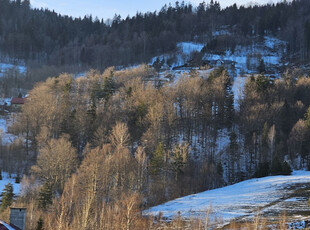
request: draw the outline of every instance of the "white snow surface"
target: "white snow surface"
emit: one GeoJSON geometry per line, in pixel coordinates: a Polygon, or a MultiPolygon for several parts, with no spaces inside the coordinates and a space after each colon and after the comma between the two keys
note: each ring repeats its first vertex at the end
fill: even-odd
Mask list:
{"type": "Polygon", "coordinates": [[[11,69],[15,69],[19,71],[19,73],[26,73],[27,69],[26,66],[21,65],[17,65],[5,63],[0,63],[0,77],[3,77],[5,72],[6,72],[11,69]]]}
{"type": "Polygon", "coordinates": [[[11,178],[10,178],[8,173],[4,172],[2,172],[2,180],[0,180],[0,192],[1,194],[3,190],[8,183],[11,183],[13,186],[13,192],[16,196],[17,195],[20,193],[20,184],[16,184],[15,182],[15,178],[13,178],[17,175],[13,175],[12,173],[11,178]]]}
{"type": "Polygon", "coordinates": [[[281,61],[286,52],[286,43],[283,41],[274,37],[265,36],[263,41],[254,43],[248,46],[236,46],[234,52],[227,50],[223,55],[208,53],[202,58],[207,61],[215,61],[220,60],[224,62],[230,62],[234,63],[234,69],[231,74],[235,77],[240,75],[257,73],[257,68],[262,58],[266,67],[270,69],[272,67],[281,65],[281,61]]]}
{"type": "Polygon", "coordinates": [[[2,221],[0,221],[1,224],[5,226],[8,230],[14,230],[16,229],[12,227],[6,223],[2,221]]]}
{"type": "Polygon", "coordinates": [[[301,197],[291,197],[293,198],[286,199],[285,202],[299,202],[297,201],[304,199],[301,197]]]}
{"type": "Polygon", "coordinates": [[[8,133],[8,128],[7,130],[8,124],[8,120],[4,119],[5,118],[0,118],[0,138],[1,136],[0,140],[2,140],[2,145],[4,145],[9,144],[14,142],[14,140],[18,137],[12,134],[8,133]]]}
{"type": "Polygon", "coordinates": [[[244,91],[244,86],[248,78],[247,77],[237,76],[234,80],[232,88],[232,90],[234,94],[234,108],[238,109],[239,102],[242,98],[243,99],[244,94],[243,89],[244,91]]]}
{"type": "Polygon", "coordinates": [[[218,36],[231,35],[231,34],[228,30],[224,29],[220,30],[217,31],[213,32],[212,33],[213,38],[214,37],[218,36]]]}
{"type": "Polygon", "coordinates": [[[200,43],[188,42],[181,42],[177,44],[177,50],[176,54],[165,54],[158,56],[153,57],[150,63],[148,64],[153,65],[157,58],[162,61],[163,59],[165,62],[166,63],[168,59],[172,58],[174,61],[170,67],[168,68],[172,68],[177,66],[181,66],[183,65],[191,59],[191,54],[194,52],[200,52],[204,46],[204,45],[200,43]]]}
{"type": "Polygon", "coordinates": [[[11,98],[0,98],[0,106],[5,104],[6,103],[9,107],[11,104],[11,98]]]}
{"type": "MultiPolygon", "coordinates": [[[[286,53],[286,43],[283,41],[274,37],[269,36],[265,36],[263,40],[254,42],[250,45],[244,46],[239,45],[235,47],[234,51],[230,50],[226,50],[223,54],[209,53],[205,53],[203,60],[210,62],[213,66],[219,59],[228,70],[231,76],[235,77],[246,74],[253,74],[258,73],[258,67],[261,60],[263,60],[266,68],[274,75],[278,75],[274,68],[283,65],[282,58],[286,53]]],[[[177,44],[177,52],[170,54],[164,54],[152,58],[149,64],[152,65],[158,59],[165,62],[162,69],[170,69],[171,70],[175,67],[181,67],[189,62],[192,58],[193,52],[200,52],[203,48],[205,44],[192,42],[181,42],[177,44]],[[171,62],[168,67],[167,62],[171,62]]],[[[220,30],[215,33],[221,35],[227,30],[220,30]]]]}
{"type": "Polygon", "coordinates": [[[193,52],[200,52],[204,46],[203,44],[190,42],[182,42],[177,44],[178,49],[184,54],[189,55],[193,52]]]}
{"type": "Polygon", "coordinates": [[[146,215],[157,215],[162,212],[163,217],[170,219],[175,216],[180,215],[186,218],[193,217],[204,217],[207,211],[211,208],[210,220],[218,219],[222,219],[223,223],[227,223],[233,219],[241,217],[249,217],[254,216],[260,207],[263,212],[264,206],[266,208],[274,202],[289,197],[291,191],[284,189],[296,184],[310,182],[310,171],[295,171],[289,176],[272,176],[256,179],[252,179],[228,186],[191,195],[173,200],[161,205],[149,209],[143,212],[146,215]]]}

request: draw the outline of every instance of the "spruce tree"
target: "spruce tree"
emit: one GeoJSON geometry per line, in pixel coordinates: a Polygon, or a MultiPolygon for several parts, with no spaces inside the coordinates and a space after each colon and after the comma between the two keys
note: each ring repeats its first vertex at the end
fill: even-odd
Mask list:
{"type": "Polygon", "coordinates": [[[164,147],[162,143],[160,142],[157,147],[155,151],[151,160],[151,173],[156,175],[159,174],[163,166],[164,162],[164,147]]]}
{"type": "Polygon", "coordinates": [[[47,182],[45,182],[42,187],[39,193],[38,201],[39,205],[38,203],[39,208],[43,209],[44,211],[51,203],[52,205],[52,200],[53,196],[52,192],[51,187],[47,182]]]}
{"type": "Polygon", "coordinates": [[[309,127],[310,129],[310,108],[309,106],[305,115],[305,123],[308,129],[309,127]]]}
{"type": "Polygon", "coordinates": [[[15,183],[18,184],[20,183],[20,177],[19,172],[15,178],[15,183]]]}
{"type": "Polygon", "coordinates": [[[230,134],[230,141],[229,146],[231,166],[231,171],[232,177],[234,177],[235,171],[235,163],[238,159],[238,149],[237,136],[235,132],[233,130],[230,134]]]}
{"type": "Polygon", "coordinates": [[[291,175],[292,171],[292,170],[289,164],[285,161],[284,161],[282,165],[282,174],[285,175],[291,175]]]}
{"type": "Polygon", "coordinates": [[[268,162],[263,162],[265,163],[259,163],[258,168],[257,168],[255,173],[253,177],[255,178],[259,178],[268,176],[269,174],[269,166],[268,162]]]}
{"type": "Polygon", "coordinates": [[[187,163],[188,153],[188,145],[183,145],[185,146],[180,145],[176,147],[175,147],[172,158],[171,161],[172,159],[171,165],[175,174],[175,178],[176,182],[178,180],[178,176],[184,173],[184,169],[187,163]]]}
{"type": "Polygon", "coordinates": [[[265,68],[265,64],[263,58],[262,60],[261,58],[260,63],[258,67],[258,72],[261,74],[265,72],[266,71],[265,68]]]}
{"type": "Polygon", "coordinates": [[[223,176],[223,171],[224,173],[223,168],[223,167],[220,161],[217,165],[217,170],[218,176],[219,174],[222,178],[223,176]]]}
{"type": "Polygon", "coordinates": [[[43,228],[44,224],[43,219],[40,217],[37,223],[37,225],[36,230],[44,230],[44,226],[43,228]]]}
{"type": "Polygon", "coordinates": [[[3,211],[8,207],[12,205],[14,197],[13,189],[13,185],[10,183],[8,183],[5,187],[2,193],[1,194],[2,199],[1,204],[1,211],[3,211]]]}
{"type": "Polygon", "coordinates": [[[280,175],[282,171],[282,165],[278,157],[275,157],[272,162],[271,169],[270,168],[270,173],[273,175],[280,175]]]}

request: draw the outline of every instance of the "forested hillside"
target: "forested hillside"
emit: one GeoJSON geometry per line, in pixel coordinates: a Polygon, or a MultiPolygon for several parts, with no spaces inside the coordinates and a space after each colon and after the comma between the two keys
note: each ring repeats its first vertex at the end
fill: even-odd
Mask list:
{"type": "Polygon", "coordinates": [[[63,16],[51,11],[42,9],[31,9],[29,0],[21,1],[0,0],[0,53],[13,59],[23,59],[30,63],[33,61],[39,64],[70,65],[91,67],[102,70],[109,66],[119,66],[147,62],[153,57],[159,54],[175,51],[177,41],[199,41],[206,45],[206,49],[214,50],[233,47],[239,44],[251,42],[252,36],[276,35],[289,43],[288,49],[292,60],[304,62],[309,59],[310,39],[310,20],[309,16],[310,4],[308,0],[294,0],[290,2],[284,2],[273,5],[246,7],[239,7],[235,5],[222,9],[216,1],[208,3],[201,3],[197,8],[183,2],[177,2],[172,6],[164,6],[159,12],[137,13],[134,17],[123,19],[117,14],[112,20],[104,20],[87,16],[83,18],[74,18],[67,16],[63,16]],[[212,36],[217,31],[224,28],[232,34],[223,41],[219,41],[212,36]]]}
{"type": "MultiPolygon", "coordinates": [[[[286,1],[273,5],[243,7],[231,6],[222,10],[218,2],[202,3],[196,8],[189,4],[176,2],[174,6],[164,6],[159,12],[137,13],[135,17],[123,19],[116,15],[112,20],[103,20],[86,16],[82,19],[63,16],[48,10],[31,8],[29,1],[0,0],[0,48],[1,60],[12,64],[0,63],[0,114],[0,180],[3,171],[7,179],[15,178],[16,186],[20,183],[20,192],[16,198],[11,190],[8,202],[1,201],[0,219],[8,221],[9,205],[27,208],[26,229],[83,229],[207,229],[208,220],[180,217],[167,221],[160,216],[143,216],[143,210],[179,197],[237,183],[246,179],[280,175],[290,175],[293,170],[310,170],[310,80],[309,76],[310,22],[310,2],[306,0],[286,1]]],[[[289,189],[298,189],[297,194],[309,195],[305,187],[292,185],[289,189]]],[[[291,180],[297,183],[301,177],[303,182],[308,181],[308,173],[298,172],[301,176],[291,180]]],[[[262,179],[268,189],[268,179],[262,179]]]]}
{"type": "MultiPolygon", "coordinates": [[[[117,229],[126,223],[120,222],[114,225],[114,215],[118,215],[134,225],[128,229],[134,229],[139,224],[145,225],[150,223],[139,214],[139,210],[182,196],[234,183],[248,178],[291,173],[291,168],[300,169],[309,167],[309,130],[310,111],[309,78],[296,71],[285,73],[281,79],[271,80],[263,75],[253,76],[248,79],[244,87],[244,97],[238,102],[238,106],[234,108],[234,93],[231,87],[231,79],[223,68],[213,70],[207,78],[201,77],[197,71],[193,71],[172,83],[154,84],[153,77],[158,75],[154,69],[145,65],[134,69],[119,71],[109,68],[102,74],[93,70],[85,76],[75,79],[70,75],[65,74],[39,84],[30,92],[25,104],[10,129],[19,138],[11,144],[1,147],[2,168],[12,173],[24,174],[22,193],[16,204],[25,204],[36,217],[28,220],[28,226],[34,227],[41,215],[48,229],[53,229],[55,222],[62,230],[63,222],[67,224],[67,229],[75,229],[84,224],[84,229],[108,229],[113,228],[117,229]],[[128,211],[132,216],[127,216],[123,213],[128,211]]],[[[155,221],[149,228],[158,228],[155,221]]]]}

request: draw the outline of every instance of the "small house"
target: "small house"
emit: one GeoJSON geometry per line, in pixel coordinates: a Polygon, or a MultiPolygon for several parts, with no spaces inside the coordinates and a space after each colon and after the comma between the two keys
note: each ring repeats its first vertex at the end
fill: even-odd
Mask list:
{"type": "Polygon", "coordinates": [[[216,62],[216,66],[219,67],[224,65],[224,61],[220,59],[219,58],[216,62]]]}
{"type": "Polygon", "coordinates": [[[17,97],[19,98],[12,98],[11,101],[11,108],[15,110],[20,110],[22,105],[25,103],[25,98],[21,98],[17,97]]]}

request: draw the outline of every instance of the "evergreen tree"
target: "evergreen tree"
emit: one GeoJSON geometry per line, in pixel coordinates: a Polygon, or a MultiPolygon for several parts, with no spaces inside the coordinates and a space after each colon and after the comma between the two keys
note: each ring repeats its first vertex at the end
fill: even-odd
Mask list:
{"type": "Polygon", "coordinates": [[[271,170],[270,168],[270,173],[273,175],[277,175],[281,174],[282,170],[282,165],[278,157],[275,157],[273,161],[272,160],[271,170]]]}
{"type": "Polygon", "coordinates": [[[227,78],[225,93],[225,100],[224,104],[225,108],[225,115],[226,125],[230,128],[231,128],[234,118],[234,111],[235,113],[234,106],[234,94],[232,90],[232,84],[231,79],[228,75],[227,78]]]}
{"type": "Polygon", "coordinates": [[[51,186],[46,182],[45,182],[42,187],[39,193],[38,202],[38,206],[44,210],[51,204],[52,204],[52,200],[53,196],[51,186]]]}
{"type": "Polygon", "coordinates": [[[263,75],[259,75],[256,80],[256,88],[257,92],[262,93],[266,91],[270,86],[271,85],[270,83],[270,79],[267,77],[263,75]]]}
{"type": "Polygon", "coordinates": [[[43,219],[40,217],[37,223],[37,225],[36,230],[44,230],[44,226],[43,228],[44,224],[43,219]]]}
{"type": "Polygon", "coordinates": [[[175,174],[175,178],[176,182],[178,180],[178,176],[184,173],[184,169],[186,165],[188,156],[188,145],[178,145],[174,150],[172,158],[172,163],[171,163],[173,170],[175,174]]]}
{"type": "Polygon", "coordinates": [[[1,202],[1,208],[0,206],[1,211],[3,211],[8,207],[12,205],[14,197],[13,189],[13,185],[10,183],[8,183],[5,187],[2,193],[1,194],[2,199],[1,202]]]}
{"type": "Polygon", "coordinates": [[[282,174],[285,175],[291,175],[292,171],[292,170],[289,164],[285,161],[284,160],[282,167],[282,174]]]}
{"type": "Polygon", "coordinates": [[[151,160],[151,173],[155,175],[158,175],[163,167],[164,161],[164,148],[163,143],[160,142],[157,147],[155,151],[151,160]]]}
{"type": "Polygon", "coordinates": [[[223,167],[220,161],[217,165],[217,170],[218,176],[219,174],[222,178],[223,174],[223,167]]]}
{"type": "Polygon", "coordinates": [[[259,163],[259,165],[253,177],[255,178],[259,178],[268,176],[269,174],[269,165],[266,161],[265,163],[259,163]]]}
{"type": "Polygon", "coordinates": [[[154,63],[153,62],[153,66],[157,73],[158,72],[159,72],[164,63],[164,60],[161,60],[157,57],[154,63]]]}
{"type": "Polygon", "coordinates": [[[310,129],[310,108],[309,106],[305,115],[305,123],[308,129],[309,127],[310,129]]]}
{"type": "Polygon", "coordinates": [[[235,174],[235,163],[238,159],[238,149],[237,136],[235,132],[233,130],[230,135],[230,141],[229,145],[230,157],[231,171],[231,175],[234,176],[235,174]]]}
{"type": "Polygon", "coordinates": [[[265,122],[263,128],[262,133],[261,150],[260,163],[262,163],[267,162],[267,158],[269,150],[268,143],[268,133],[269,127],[267,122],[265,122]]]}
{"type": "Polygon", "coordinates": [[[260,63],[258,67],[258,72],[261,74],[265,72],[266,71],[265,66],[264,60],[262,59],[261,58],[260,63]]]}
{"type": "Polygon", "coordinates": [[[20,183],[20,177],[19,172],[15,178],[15,183],[18,184],[20,183]]]}
{"type": "Polygon", "coordinates": [[[106,100],[104,101],[108,101],[109,97],[113,95],[115,88],[114,77],[113,72],[111,69],[110,76],[104,79],[103,88],[103,98],[106,100]]]}

